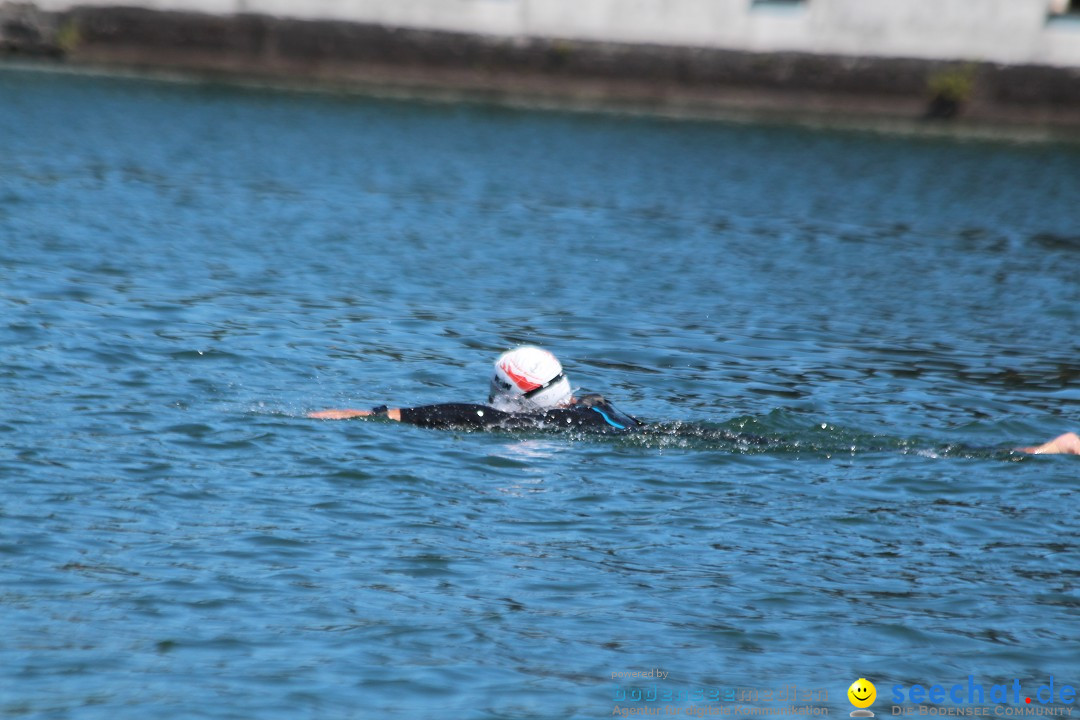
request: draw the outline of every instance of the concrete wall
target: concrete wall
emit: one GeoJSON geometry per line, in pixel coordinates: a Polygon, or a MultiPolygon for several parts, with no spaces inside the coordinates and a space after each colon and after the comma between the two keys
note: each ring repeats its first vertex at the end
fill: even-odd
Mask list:
{"type": "Polygon", "coordinates": [[[1080,16],[1051,18],[1051,7],[1061,7],[1061,0],[805,0],[762,2],[751,0],[114,0],[107,2],[60,0],[37,0],[43,10],[65,10],[77,5],[133,5],[150,9],[190,11],[222,15],[256,13],[291,18],[339,20],[404,27],[514,37],[557,38],[669,45],[683,45],[761,52],[804,52],[841,55],[919,58],[1080,67],[1080,16]]]}

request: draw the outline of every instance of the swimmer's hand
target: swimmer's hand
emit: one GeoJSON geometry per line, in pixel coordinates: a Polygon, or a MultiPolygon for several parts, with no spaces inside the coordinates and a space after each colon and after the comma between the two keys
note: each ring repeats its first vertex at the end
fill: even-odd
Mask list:
{"type": "Polygon", "coordinates": [[[1018,448],[1019,451],[1031,454],[1073,454],[1080,455],[1080,437],[1075,433],[1070,432],[1062,435],[1044,444],[1037,446],[1018,448]]]}
{"type": "Polygon", "coordinates": [[[343,409],[329,409],[321,411],[311,412],[306,415],[310,418],[334,420],[347,419],[355,417],[366,417],[373,414],[371,410],[343,409]]]}

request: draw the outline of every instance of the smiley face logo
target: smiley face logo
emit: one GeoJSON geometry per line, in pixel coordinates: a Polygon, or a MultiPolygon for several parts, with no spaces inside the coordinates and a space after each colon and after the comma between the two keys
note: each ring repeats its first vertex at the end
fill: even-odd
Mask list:
{"type": "Polygon", "coordinates": [[[849,688],[847,694],[850,702],[857,708],[866,708],[873,704],[876,698],[876,688],[872,683],[864,678],[858,678],[849,688]]]}

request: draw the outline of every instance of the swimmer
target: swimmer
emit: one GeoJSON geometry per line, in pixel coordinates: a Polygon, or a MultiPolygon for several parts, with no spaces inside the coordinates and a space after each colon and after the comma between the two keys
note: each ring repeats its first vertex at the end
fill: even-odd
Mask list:
{"type": "MultiPolygon", "coordinates": [[[[338,420],[359,417],[384,416],[392,420],[429,428],[454,429],[580,429],[592,432],[627,433],[644,430],[645,423],[616,409],[599,394],[575,395],[560,363],[552,353],[537,347],[525,346],[504,353],[495,362],[487,405],[459,403],[446,403],[407,408],[333,409],[308,413],[309,418],[338,420]]],[[[1043,444],[1015,449],[1028,454],[1080,454],[1080,435],[1067,433],[1043,444]]],[[[754,435],[721,431],[726,439],[765,445],[766,440],[754,435]]]]}
{"type": "Polygon", "coordinates": [[[575,396],[560,363],[551,352],[535,347],[525,346],[504,353],[495,362],[487,405],[456,403],[435,404],[409,408],[391,408],[380,406],[370,410],[338,409],[309,413],[308,417],[323,419],[345,419],[357,417],[384,416],[393,420],[430,428],[488,429],[586,429],[593,432],[624,433],[643,427],[644,423],[617,410],[601,396],[593,394],[575,396]]]}

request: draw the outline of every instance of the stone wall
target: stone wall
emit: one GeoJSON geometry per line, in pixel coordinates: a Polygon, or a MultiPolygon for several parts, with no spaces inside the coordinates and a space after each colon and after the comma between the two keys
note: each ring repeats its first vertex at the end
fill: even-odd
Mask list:
{"type": "MultiPolygon", "coordinates": [[[[141,8],[222,15],[256,14],[295,19],[328,20],[495,36],[702,47],[758,52],[803,52],[834,55],[898,57],[1080,67],[1080,13],[1061,19],[1054,12],[1077,5],[1071,0],[127,0],[141,8]]],[[[71,0],[39,0],[38,6],[48,11],[66,11],[79,4],[104,6],[115,3],[71,0]]]]}
{"type": "MultiPolygon", "coordinates": [[[[496,99],[525,98],[561,104],[618,105],[652,110],[712,114],[743,110],[829,118],[841,114],[853,116],[964,118],[993,122],[1049,124],[1080,128],[1080,68],[1045,65],[797,51],[754,51],[721,47],[456,32],[324,19],[307,20],[255,13],[219,14],[83,5],[50,12],[38,11],[37,27],[51,34],[51,48],[71,64],[185,71],[215,76],[239,76],[300,84],[315,82],[350,88],[404,88],[421,92],[455,92],[496,99]]],[[[516,7],[518,0],[482,0],[487,3],[516,7]]],[[[404,5],[422,6],[421,0],[401,0],[404,5]]],[[[481,0],[440,0],[463,4],[481,0]]]]}

